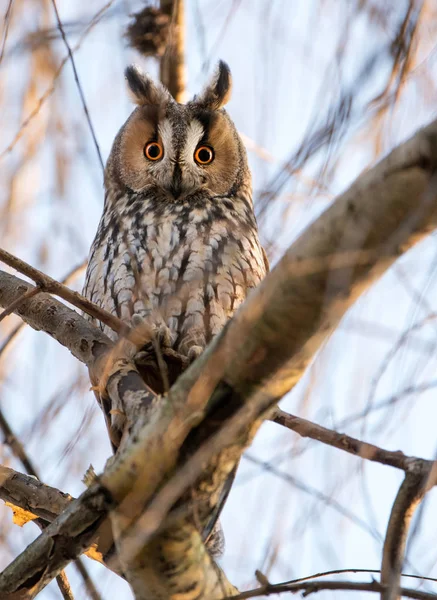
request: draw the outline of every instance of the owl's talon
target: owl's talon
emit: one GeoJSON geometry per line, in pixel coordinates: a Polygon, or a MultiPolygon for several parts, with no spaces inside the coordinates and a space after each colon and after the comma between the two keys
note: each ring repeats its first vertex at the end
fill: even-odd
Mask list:
{"type": "Polygon", "coordinates": [[[203,352],[203,348],[202,347],[197,345],[193,345],[188,351],[188,359],[190,363],[194,362],[202,353],[203,352]]]}
{"type": "MultiPolygon", "coordinates": [[[[154,321],[151,311],[145,314],[136,313],[132,315],[131,322],[133,327],[139,329],[145,329],[150,332],[150,336],[156,340],[160,347],[167,348],[171,347],[175,341],[176,337],[175,335],[165,323],[159,321],[154,321]]],[[[154,346],[152,341],[150,338],[144,345],[144,349],[150,346],[154,346]]]]}
{"type": "Polygon", "coordinates": [[[147,323],[147,319],[142,315],[138,313],[134,313],[131,318],[131,322],[133,327],[136,328],[136,327],[140,327],[146,323],[147,323]]]}
{"type": "Polygon", "coordinates": [[[156,364],[155,351],[151,343],[144,346],[142,350],[135,355],[135,362],[143,366],[153,366],[156,364]]]}
{"type": "Polygon", "coordinates": [[[172,334],[170,330],[167,325],[163,324],[157,327],[154,332],[155,337],[158,342],[160,347],[171,347],[172,343],[172,334]]]}

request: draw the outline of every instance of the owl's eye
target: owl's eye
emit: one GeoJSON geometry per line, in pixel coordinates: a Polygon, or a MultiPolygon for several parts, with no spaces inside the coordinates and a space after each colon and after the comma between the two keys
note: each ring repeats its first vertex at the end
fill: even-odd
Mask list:
{"type": "Polygon", "coordinates": [[[194,156],[195,161],[199,164],[204,165],[208,164],[212,162],[214,158],[214,153],[211,147],[205,146],[201,146],[196,149],[194,156]]]}
{"type": "Polygon", "coordinates": [[[145,145],[144,150],[144,154],[146,158],[152,161],[156,161],[161,159],[163,155],[163,148],[161,144],[157,142],[150,142],[145,145]]]}

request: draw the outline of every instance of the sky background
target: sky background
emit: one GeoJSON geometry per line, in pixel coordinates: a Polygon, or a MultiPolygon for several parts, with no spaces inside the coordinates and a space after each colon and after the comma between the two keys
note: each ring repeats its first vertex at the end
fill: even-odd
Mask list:
{"type": "MultiPolygon", "coordinates": [[[[349,0],[186,0],[187,97],[198,93],[220,58],[229,63],[234,80],[233,96],[227,108],[247,144],[261,237],[273,264],[308,224],[363,171],[436,116],[436,58],[437,1],[413,2],[412,17],[417,16],[411,51],[401,79],[393,71],[394,40],[409,3],[397,0],[384,3],[349,0]],[[315,132],[325,129],[332,132],[317,145],[315,132]]],[[[59,280],[86,258],[103,206],[102,172],[69,62],[53,84],[53,79],[67,51],[56,33],[54,12],[50,0],[14,1],[0,72],[0,245],[59,280]],[[15,143],[16,132],[32,112],[36,113],[15,143]]],[[[243,589],[255,586],[255,568],[277,582],[339,568],[379,568],[385,525],[403,474],[393,469],[372,464],[298,436],[272,423],[265,423],[244,457],[222,519],[228,547],[221,563],[231,581],[243,589]]],[[[283,409],[389,449],[426,458],[436,458],[436,347],[436,236],[431,236],[400,260],[346,315],[339,328],[318,354],[302,381],[281,403],[283,409]]],[[[25,328],[11,350],[0,356],[0,406],[35,463],[43,481],[77,496],[84,490],[81,478],[90,463],[100,472],[110,452],[104,421],[89,387],[86,370],[63,348],[43,334],[25,328]]],[[[114,0],[80,43],[75,55],[76,66],[104,161],[117,132],[133,108],[126,93],[122,71],[134,61],[157,77],[157,63],[129,49],[123,35],[131,13],[145,6],[145,2],[114,0]]],[[[437,493],[431,490],[414,520],[405,572],[437,577],[436,521],[437,493]]],[[[95,14],[107,4],[101,1],[57,0],[57,6],[72,48],[77,44],[95,14]]],[[[10,510],[0,503],[0,567],[4,567],[36,536],[37,528],[29,523],[22,530],[13,525],[10,510]]],[[[98,565],[85,560],[104,599],[131,599],[128,585],[98,565]]],[[[0,448],[0,461],[20,471],[21,467],[6,445],[0,448]]],[[[67,569],[78,600],[87,596],[72,566],[67,569]]],[[[0,344],[18,321],[12,316],[0,324],[0,344]]],[[[43,600],[61,597],[54,582],[39,597],[43,600]]],[[[81,290],[81,275],[70,285],[81,290]]],[[[436,584],[422,583],[422,589],[437,589],[436,584]]],[[[9,2],[2,0],[1,11],[4,15],[9,2]]],[[[357,600],[371,594],[353,593],[357,600]]],[[[324,599],[338,594],[325,592],[324,599]]]]}

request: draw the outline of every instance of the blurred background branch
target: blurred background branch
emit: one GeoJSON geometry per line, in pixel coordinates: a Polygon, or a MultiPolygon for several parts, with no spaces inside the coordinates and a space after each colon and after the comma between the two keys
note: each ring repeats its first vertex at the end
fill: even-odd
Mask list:
{"type": "MultiPolygon", "coordinates": [[[[273,264],[296,238],[358,174],[435,116],[437,9],[434,0],[305,0],[293,2],[262,0],[255,2],[192,0],[184,6],[188,98],[198,92],[215,62],[222,57],[231,66],[236,91],[228,109],[245,140],[254,177],[254,196],[263,240],[273,264]]],[[[62,68],[69,62],[50,0],[20,1],[4,2],[0,35],[0,122],[2,128],[0,210],[0,245],[59,280],[86,256],[102,207],[101,170],[71,70],[62,68]]],[[[384,533],[402,473],[340,453],[309,438],[301,439],[266,422],[250,451],[257,462],[243,461],[223,516],[228,549],[222,561],[226,573],[243,589],[254,588],[254,569],[261,569],[271,581],[284,581],[300,574],[336,568],[350,561],[357,565],[377,564],[381,555],[384,533]],[[329,508],[331,500],[349,508],[357,522],[329,508]],[[292,486],[278,474],[286,472],[307,488],[292,486]]],[[[332,339],[321,349],[301,383],[284,401],[283,410],[387,450],[435,459],[437,451],[435,440],[436,298],[436,236],[432,236],[401,260],[402,277],[393,269],[346,315],[332,339]]],[[[85,370],[55,343],[20,325],[19,319],[11,315],[0,323],[0,400],[2,412],[49,484],[77,496],[84,490],[80,480],[91,461],[99,473],[111,451],[102,417],[93,399],[85,370]]],[[[104,161],[118,128],[131,111],[123,86],[124,66],[137,61],[157,78],[159,56],[165,51],[170,22],[158,1],[124,0],[79,2],[56,0],[59,16],[71,49],[104,161]],[[154,46],[149,54],[125,37],[132,22],[146,9],[157,13],[151,33],[141,26],[136,38],[154,46]]],[[[436,497],[432,492],[425,497],[413,520],[405,558],[412,573],[436,574],[437,554],[434,550],[436,497]]],[[[11,524],[10,510],[0,505],[1,568],[5,566],[35,537],[31,525],[19,530],[11,524]]],[[[131,598],[126,582],[92,565],[93,577],[103,597],[131,598]]],[[[20,470],[20,463],[6,443],[0,449],[1,461],[20,470]]],[[[68,574],[78,599],[88,594],[74,571],[68,574]]],[[[60,594],[49,586],[40,596],[44,600],[60,594]]],[[[354,599],[371,597],[363,591],[354,591],[354,599]]],[[[80,291],[82,274],[70,283],[80,291]]],[[[324,596],[337,599],[339,592],[326,590],[324,596]]]]}

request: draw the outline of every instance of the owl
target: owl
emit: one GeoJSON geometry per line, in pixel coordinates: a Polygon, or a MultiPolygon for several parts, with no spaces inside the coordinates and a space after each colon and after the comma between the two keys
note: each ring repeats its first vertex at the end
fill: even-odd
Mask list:
{"type": "MultiPolygon", "coordinates": [[[[213,77],[202,93],[186,104],[178,104],[161,84],[155,83],[135,66],[128,67],[125,74],[130,95],[137,106],[116,136],[105,170],[105,199],[103,213],[90,253],[83,294],[93,302],[133,326],[146,322],[163,348],[170,348],[192,362],[221,330],[250,292],[265,275],[268,265],[259,237],[253,208],[251,178],[244,146],[232,121],[224,109],[231,92],[231,74],[228,66],[221,60],[213,77]]],[[[112,340],[118,337],[110,328],[100,323],[101,328],[112,340]]],[[[151,385],[159,392],[159,381],[151,385]]]]}

